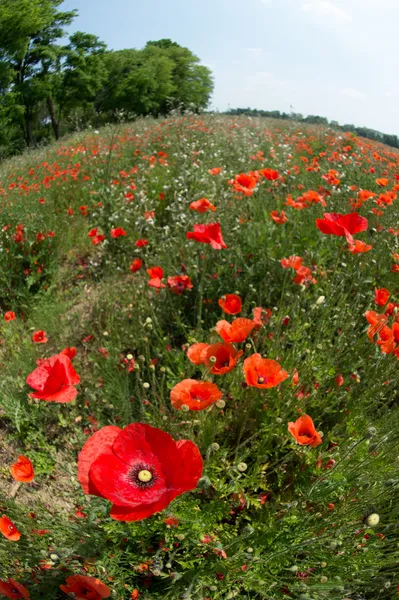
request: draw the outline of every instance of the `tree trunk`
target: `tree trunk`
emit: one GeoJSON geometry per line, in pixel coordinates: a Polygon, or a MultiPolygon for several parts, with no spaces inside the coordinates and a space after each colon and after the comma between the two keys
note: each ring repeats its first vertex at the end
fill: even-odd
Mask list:
{"type": "Polygon", "coordinates": [[[25,115],[26,132],[25,130],[26,138],[26,143],[27,145],[33,147],[31,146],[36,147],[36,143],[33,135],[32,124],[32,116],[29,110],[26,110],[25,115]]]}
{"type": "Polygon", "coordinates": [[[56,118],[54,104],[51,96],[50,94],[47,98],[47,105],[49,112],[51,120],[53,130],[55,137],[56,140],[58,140],[60,136],[59,129],[59,122],[56,118]]]}

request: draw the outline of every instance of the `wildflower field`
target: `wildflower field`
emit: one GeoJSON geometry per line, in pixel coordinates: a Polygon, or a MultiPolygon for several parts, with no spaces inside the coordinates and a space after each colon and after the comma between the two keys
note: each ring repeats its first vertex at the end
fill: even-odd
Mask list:
{"type": "Polygon", "coordinates": [[[399,242],[399,152],[367,140],[321,128],[242,117],[177,115],[161,120],[147,119],[81,134],[0,164],[0,597],[41,599],[136,599],[371,600],[397,598],[399,581],[399,242]]]}

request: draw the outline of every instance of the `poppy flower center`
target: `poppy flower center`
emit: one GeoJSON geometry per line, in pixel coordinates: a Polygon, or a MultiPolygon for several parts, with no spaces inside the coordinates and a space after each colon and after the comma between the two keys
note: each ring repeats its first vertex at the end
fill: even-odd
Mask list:
{"type": "Polygon", "coordinates": [[[148,488],[154,485],[155,481],[156,483],[157,476],[153,468],[147,465],[143,464],[138,464],[130,473],[130,479],[137,487],[142,488],[148,488]]]}
{"type": "Polygon", "coordinates": [[[139,480],[143,483],[147,483],[151,481],[153,477],[152,473],[148,470],[144,469],[140,471],[139,472],[137,476],[139,480]]]}

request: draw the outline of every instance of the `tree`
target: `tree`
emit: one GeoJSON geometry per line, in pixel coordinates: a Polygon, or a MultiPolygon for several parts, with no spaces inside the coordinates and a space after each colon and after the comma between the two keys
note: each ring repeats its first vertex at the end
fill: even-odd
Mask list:
{"type": "Polygon", "coordinates": [[[199,64],[199,59],[188,49],[168,39],[164,39],[157,41],[151,41],[147,43],[146,48],[155,47],[162,49],[167,57],[174,62],[174,66],[172,76],[174,87],[174,91],[170,98],[184,108],[189,108],[192,104],[197,108],[204,108],[208,105],[211,94],[213,90],[213,79],[210,69],[204,66],[199,64]]]}
{"type": "Polygon", "coordinates": [[[39,106],[42,101],[46,101],[56,138],[58,134],[54,119],[53,88],[60,70],[63,52],[63,48],[56,43],[64,34],[64,27],[70,24],[76,15],[76,11],[60,12],[57,8],[63,0],[0,0],[0,63],[9,65],[13,74],[10,90],[17,96],[19,104],[23,107],[23,120],[21,124],[27,145],[35,145],[35,140],[33,130],[34,120],[38,113],[39,106]]]}

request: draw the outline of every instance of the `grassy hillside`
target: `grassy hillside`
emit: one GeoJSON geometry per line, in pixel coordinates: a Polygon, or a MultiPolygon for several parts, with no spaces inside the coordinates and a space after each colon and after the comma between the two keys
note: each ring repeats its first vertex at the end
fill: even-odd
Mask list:
{"type": "MultiPolygon", "coordinates": [[[[366,600],[395,598],[398,590],[399,532],[398,474],[399,304],[399,154],[381,145],[346,134],[261,119],[186,116],[137,123],[77,135],[58,144],[0,164],[0,506],[22,535],[12,542],[8,522],[0,522],[0,581],[14,580],[26,586],[33,600],[59,600],[74,590],[77,598],[108,598],[105,587],[59,589],[71,575],[97,577],[115,598],[207,600],[231,599],[366,600]],[[138,421],[195,444],[175,445],[159,431],[141,438],[135,425],[115,449],[117,429],[138,421]],[[35,471],[32,482],[15,481],[9,470],[21,454],[29,458],[35,471]],[[78,453],[90,439],[90,472],[82,457],[78,479],[78,453]],[[104,443],[109,457],[95,470],[92,464],[104,443]],[[125,499],[134,478],[137,493],[132,501],[125,499]],[[210,230],[195,231],[194,225],[220,223],[210,230]],[[185,379],[204,383],[192,389],[185,379]],[[183,457],[175,448],[191,448],[183,457]]],[[[0,595],[22,599],[26,593],[0,583],[0,595]]]]}

